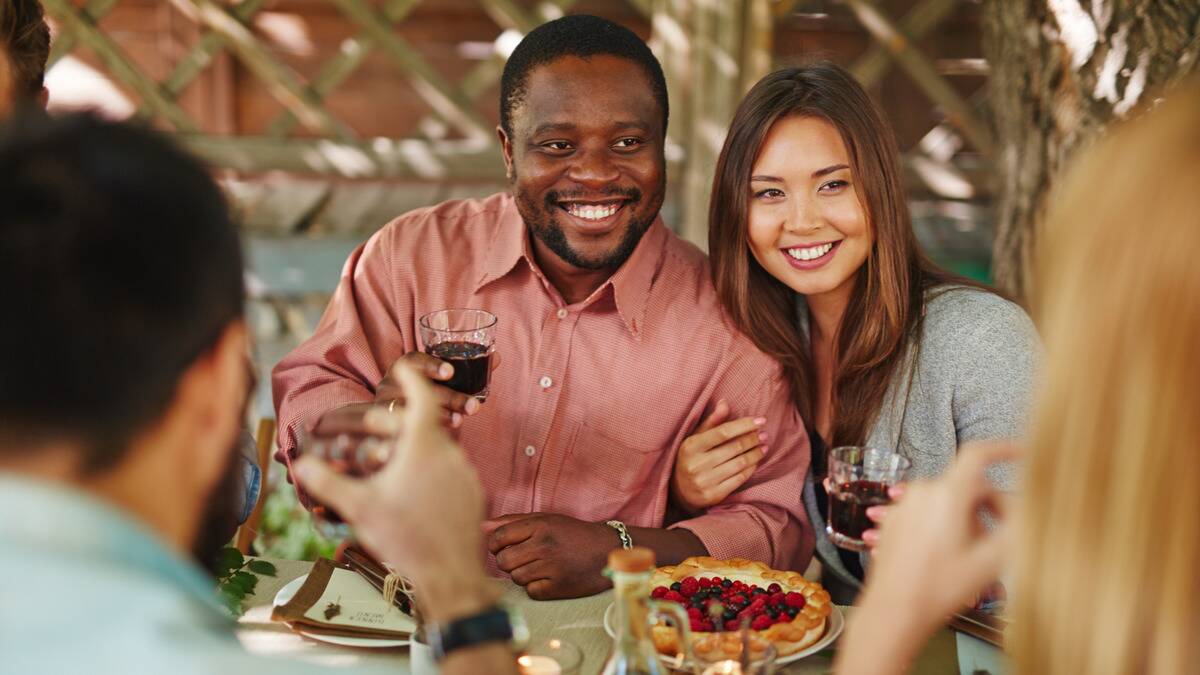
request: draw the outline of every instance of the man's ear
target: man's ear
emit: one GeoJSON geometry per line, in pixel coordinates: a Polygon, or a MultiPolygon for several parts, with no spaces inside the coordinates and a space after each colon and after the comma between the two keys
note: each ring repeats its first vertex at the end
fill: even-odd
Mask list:
{"type": "Polygon", "coordinates": [[[185,429],[190,438],[190,456],[188,461],[193,463],[194,470],[203,472],[201,477],[206,485],[215,485],[225,467],[228,453],[243,422],[242,417],[248,382],[246,365],[247,339],[245,324],[240,319],[227,326],[214,346],[185,372],[177,394],[178,404],[182,406],[185,429]]]}
{"type": "Polygon", "coordinates": [[[512,146],[511,141],[508,135],[501,126],[497,126],[496,129],[497,136],[500,142],[502,151],[503,158],[505,165],[506,177],[511,181],[514,175],[513,168],[512,146]]]}

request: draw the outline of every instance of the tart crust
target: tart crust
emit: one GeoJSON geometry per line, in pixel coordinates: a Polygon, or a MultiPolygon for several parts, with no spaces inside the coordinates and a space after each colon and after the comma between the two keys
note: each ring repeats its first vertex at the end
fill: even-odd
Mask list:
{"type": "MultiPolygon", "coordinates": [[[[709,557],[691,557],[676,565],[657,568],[651,579],[651,587],[668,586],[687,577],[706,577],[717,576],[766,588],[772,583],[778,583],[785,592],[799,592],[805,597],[805,605],[791,622],[774,624],[763,631],[750,630],[751,652],[760,651],[762,641],[773,644],[779,657],[790,655],[811,646],[823,636],[832,607],[830,595],[819,584],[806,580],[800,573],[774,570],[762,563],[740,558],[720,560],[709,557]]],[[[699,654],[709,655],[713,652],[735,657],[740,653],[740,634],[731,632],[692,633],[692,649],[699,654]]],[[[674,656],[680,653],[679,634],[674,628],[660,624],[653,627],[652,636],[656,648],[661,654],[674,656]]]]}

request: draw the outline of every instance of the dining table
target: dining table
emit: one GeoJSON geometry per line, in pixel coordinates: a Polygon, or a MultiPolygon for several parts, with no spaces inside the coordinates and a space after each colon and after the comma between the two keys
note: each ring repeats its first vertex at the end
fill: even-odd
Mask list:
{"type": "MultiPolygon", "coordinates": [[[[290,658],[328,666],[343,667],[349,672],[363,665],[387,665],[394,673],[411,673],[409,647],[378,648],[344,647],[325,643],[300,635],[286,624],[271,620],[273,599],[285,585],[309,572],[313,562],[269,559],[276,569],[276,576],[261,576],[253,594],[246,596],[244,613],[239,620],[235,633],[246,650],[260,655],[290,658]]],[[[530,599],[521,587],[506,579],[496,579],[503,589],[504,600],[523,614],[531,639],[560,639],[577,645],[583,653],[582,675],[591,675],[600,671],[612,645],[612,640],[603,627],[603,614],[613,600],[612,590],[579,599],[540,601],[530,599]]],[[[910,671],[917,675],[1000,673],[1000,669],[987,664],[998,662],[998,650],[947,628],[941,628],[925,645],[910,671]]],[[[836,641],[830,648],[778,668],[776,672],[785,675],[831,673],[836,641]]],[[[853,607],[839,607],[848,622],[853,621],[853,607]]]]}

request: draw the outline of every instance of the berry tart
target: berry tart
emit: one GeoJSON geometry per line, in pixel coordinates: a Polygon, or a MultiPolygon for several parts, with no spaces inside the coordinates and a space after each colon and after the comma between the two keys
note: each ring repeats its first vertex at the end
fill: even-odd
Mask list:
{"type": "MultiPolygon", "coordinates": [[[[657,568],[651,579],[651,598],[675,602],[683,606],[689,617],[693,651],[701,655],[726,652],[733,658],[741,649],[739,632],[744,618],[749,618],[751,650],[756,652],[755,645],[770,642],[780,658],[810,647],[823,636],[832,607],[830,595],[819,584],[806,580],[800,573],[774,570],[764,564],[744,559],[718,560],[708,557],[691,557],[677,565],[657,568]]],[[[673,628],[659,624],[652,629],[655,647],[662,654],[673,656],[681,652],[678,634],[673,628]]]]}

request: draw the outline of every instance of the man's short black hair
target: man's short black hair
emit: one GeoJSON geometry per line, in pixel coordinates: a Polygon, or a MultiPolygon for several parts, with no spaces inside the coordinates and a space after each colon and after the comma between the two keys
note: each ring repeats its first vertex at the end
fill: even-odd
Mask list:
{"type": "Polygon", "coordinates": [[[242,316],[244,300],[241,251],[238,235],[220,191],[203,166],[153,131],[84,114],[52,119],[30,109],[19,112],[0,133],[0,286],[10,300],[0,338],[0,454],[50,441],[79,443],[84,449],[83,470],[94,473],[112,467],[122,459],[134,436],[161,418],[174,398],[177,383],[186,369],[214,347],[225,330],[242,316]]]}
{"type": "Polygon", "coordinates": [[[15,98],[21,99],[37,97],[43,89],[45,70],[50,50],[50,32],[39,0],[4,0],[0,10],[0,47],[8,57],[13,74],[15,98]]]}
{"type": "Polygon", "coordinates": [[[508,59],[502,74],[500,100],[500,125],[507,135],[512,136],[511,118],[513,110],[524,101],[529,73],[536,67],[567,56],[586,58],[598,55],[611,55],[631,60],[642,67],[651,83],[652,92],[662,112],[663,131],[665,135],[669,113],[667,87],[661,65],[645,42],[629,29],[607,20],[592,15],[568,15],[541,25],[525,36],[508,59]]]}

